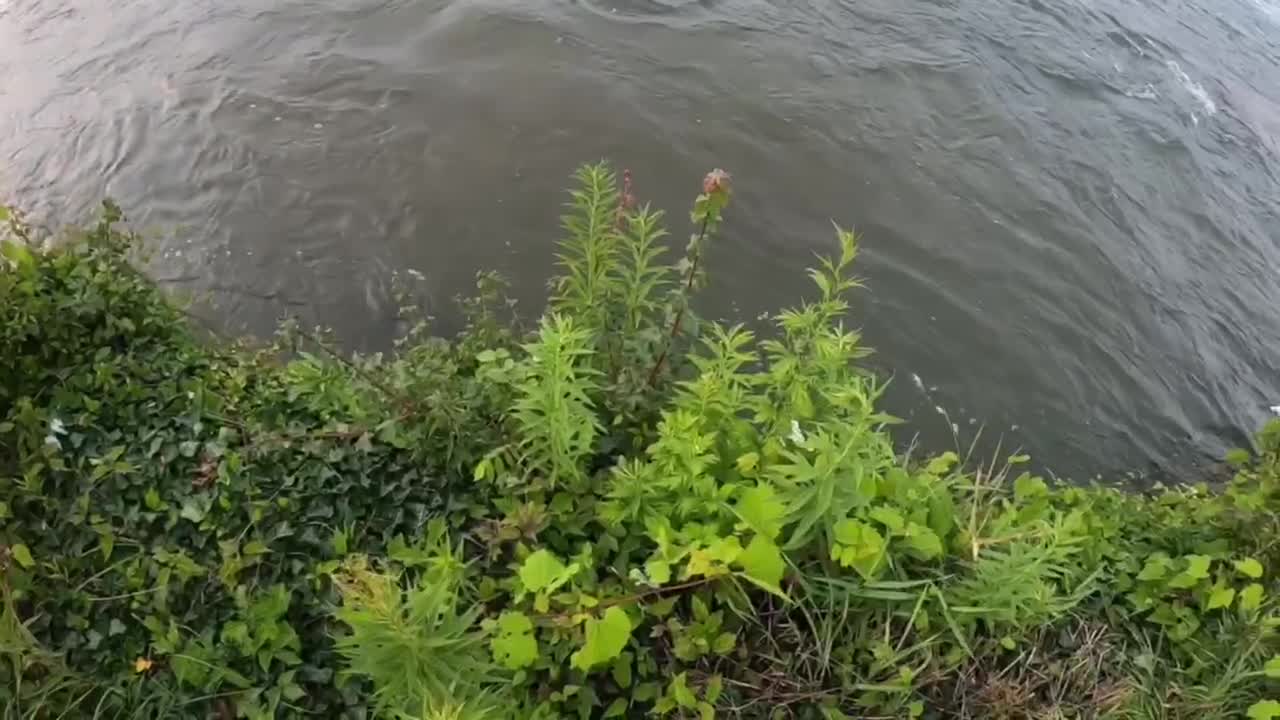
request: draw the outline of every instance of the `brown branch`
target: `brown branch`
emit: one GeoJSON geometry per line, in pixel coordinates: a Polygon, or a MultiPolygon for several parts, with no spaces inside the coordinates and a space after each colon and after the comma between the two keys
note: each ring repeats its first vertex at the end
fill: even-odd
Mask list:
{"type": "MultiPolygon", "coordinates": [[[[714,577],[706,577],[671,586],[666,586],[630,595],[607,599],[600,602],[592,609],[599,610],[620,605],[629,605],[641,602],[649,598],[659,596],[709,584],[729,576],[718,576],[714,577]]],[[[558,613],[552,614],[534,615],[558,623],[567,622],[572,616],[580,613],[558,613]]]]}

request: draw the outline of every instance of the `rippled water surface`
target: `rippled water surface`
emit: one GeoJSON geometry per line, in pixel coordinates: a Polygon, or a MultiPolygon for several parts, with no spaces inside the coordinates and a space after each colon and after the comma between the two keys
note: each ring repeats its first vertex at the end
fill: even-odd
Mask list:
{"type": "Polygon", "coordinates": [[[85,217],[106,193],[118,199],[139,226],[160,231],[151,272],[173,288],[208,294],[222,323],[238,332],[266,333],[286,313],[331,325],[355,348],[384,348],[395,329],[390,276],[399,269],[421,272],[419,293],[443,314],[479,268],[500,268],[532,304],[548,274],[564,180],[577,162],[604,157],[633,170],[640,193],[682,216],[703,172],[716,165],[734,172],[737,194],[724,239],[712,251],[713,286],[705,299],[712,314],[749,319],[798,298],[812,254],[830,247],[832,220],[863,231],[865,292],[857,312],[880,368],[897,373],[889,402],[932,447],[952,443],[944,408],[964,439],[985,423],[988,440],[1023,446],[1053,469],[1076,476],[1124,468],[1187,475],[1259,423],[1280,399],[1280,8],[1275,0],[578,0],[290,0],[1,0],[0,5],[0,196],[53,225],[85,217]]]}

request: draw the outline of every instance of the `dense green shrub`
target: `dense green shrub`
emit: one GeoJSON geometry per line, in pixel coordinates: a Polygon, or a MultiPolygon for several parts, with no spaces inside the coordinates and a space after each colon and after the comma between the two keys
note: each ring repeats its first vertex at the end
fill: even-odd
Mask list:
{"type": "Polygon", "coordinates": [[[951,453],[915,458],[896,450],[877,402],[884,385],[856,363],[867,352],[846,324],[857,238],[841,230],[835,254],[812,270],[815,297],[777,315],[767,333],[702,321],[690,307],[731,193],[727,175],[709,174],[691,212],[694,232],[681,259],[666,261],[662,213],[640,206],[604,165],[578,172],[548,309],[532,332],[517,329],[495,277],[481,274],[477,298],[462,303],[469,327],[454,340],[437,339],[418,321],[392,355],[347,358],[296,325],[260,349],[197,337],[184,316],[129,264],[132,240],[109,205],[96,227],[37,251],[25,226],[6,212],[0,290],[0,684],[3,718],[336,716],[440,719],[663,717],[815,718],[890,717],[1280,717],[1275,585],[1280,569],[1280,422],[1263,431],[1253,452],[1233,453],[1234,478],[1218,487],[1175,488],[1148,495],[1051,483],[1020,469],[1024,456],[984,465],[951,453]]]}

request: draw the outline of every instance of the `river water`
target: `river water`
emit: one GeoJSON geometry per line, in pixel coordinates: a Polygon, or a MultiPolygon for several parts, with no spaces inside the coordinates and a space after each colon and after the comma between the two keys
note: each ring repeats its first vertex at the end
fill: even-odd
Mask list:
{"type": "Polygon", "coordinates": [[[888,403],[932,449],[984,430],[982,448],[1021,446],[1062,475],[1129,472],[1192,477],[1223,449],[1241,443],[1280,400],[1280,0],[277,0],[0,0],[0,197],[50,225],[85,218],[104,194],[117,198],[138,226],[155,234],[150,271],[169,288],[202,295],[219,321],[234,332],[267,333],[286,314],[329,325],[353,348],[382,349],[396,329],[391,274],[413,268],[422,298],[449,324],[449,301],[482,267],[503,270],[533,307],[548,273],[564,182],[576,163],[605,157],[633,171],[639,195],[671,210],[681,237],[687,204],[712,166],[732,171],[737,193],[724,236],[709,254],[713,281],[704,305],[714,315],[748,320],[799,298],[813,253],[832,247],[832,221],[863,231],[862,273],[868,284],[855,312],[880,370],[896,373],[888,403]]]}

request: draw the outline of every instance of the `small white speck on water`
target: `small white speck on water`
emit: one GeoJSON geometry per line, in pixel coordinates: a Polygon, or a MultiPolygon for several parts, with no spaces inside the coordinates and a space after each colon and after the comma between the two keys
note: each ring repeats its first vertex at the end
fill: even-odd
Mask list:
{"type": "Polygon", "coordinates": [[[250,103],[249,106],[250,109],[254,109],[257,107],[256,103],[250,103]]]}
{"type": "Polygon", "coordinates": [[[323,124],[321,123],[315,123],[313,127],[317,129],[323,128],[323,124]]]}
{"type": "Polygon", "coordinates": [[[282,118],[279,116],[275,116],[273,119],[273,121],[278,122],[280,122],[282,118]]]}
{"type": "Polygon", "coordinates": [[[1010,427],[1011,432],[1015,432],[1019,430],[1019,425],[1015,424],[1010,427]]]}
{"type": "Polygon", "coordinates": [[[1278,416],[1280,416],[1280,405],[1274,405],[1270,407],[1271,412],[1272,412],[1278,416]]]}
{"type": "Polygon", "coordinates": [[[930,316],[931,321],[937,322],[935,321],[937,320],[936,316],[930,316]]]}

